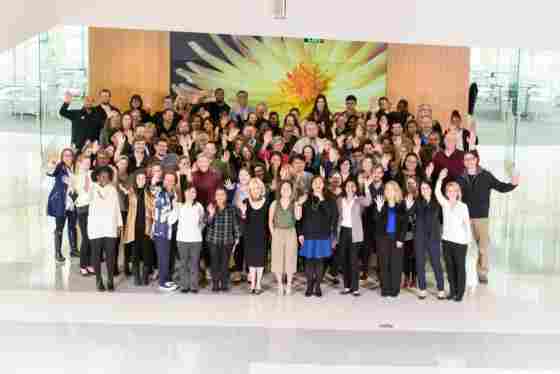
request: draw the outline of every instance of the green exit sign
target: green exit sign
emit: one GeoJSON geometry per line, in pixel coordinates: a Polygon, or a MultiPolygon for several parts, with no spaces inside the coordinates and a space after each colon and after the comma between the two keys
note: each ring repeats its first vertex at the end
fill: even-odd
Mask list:
{"type": "Polygon", "coordinates": [[[304,43],[316,44],[320,44],[324,43],[324,39],[314,38],[304,38],[304,43]]]}

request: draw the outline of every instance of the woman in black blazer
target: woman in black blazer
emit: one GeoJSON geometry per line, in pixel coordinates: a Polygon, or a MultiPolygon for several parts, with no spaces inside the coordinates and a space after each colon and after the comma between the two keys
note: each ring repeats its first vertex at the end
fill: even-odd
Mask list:
{"type": "Polygon", "coordinates": [[[417,278],[419,291],[418,296],[421,299],[425,299],[427,295],[426,288],[426,279],[425,266],[427,253],[429,254],[431,264],[436,280],[438,291],[437,297],[441,300],[445,299],[443,271],[441,263],[441,226],[442,218],[441,207],[434,195],[432,186],[427,180],[423,180],[420,185],[420,195],[411,207],[407,206],[409,214],[416,214],[416,227],[414,240],[416,261],[417,278]]]}
{"type": "MultiPolygon", "coordinates": [[[[384,297],[397,297],[400,292],[401,277],[403,264],[403,246],[407,228],[408,216],[401,189],[395,181],[390,181],[385,186],[383,196],[378,196],[375,200],[377,210],[373,208],[376,226],[381,225],[382,230],[377,230],[379,249],[381,273],[381,295],[384,297]]],[[[412,201],[408,204],[412,205],[412,201]]]]}

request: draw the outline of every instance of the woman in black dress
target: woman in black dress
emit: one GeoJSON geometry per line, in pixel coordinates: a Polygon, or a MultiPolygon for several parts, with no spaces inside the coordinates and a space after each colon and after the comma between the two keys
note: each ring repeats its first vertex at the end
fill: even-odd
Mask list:
{"type": "Polygon", "coordinates": [[[246,263],[249,268],[250,292],[258,295],[262,293],[261,284],[265,262],[266,237],[268,210],[268,206],[266,198],[266,192],[264,184],[259,178],[252,178],[249,183],[249,196],[238,206],[241,214],[241,219],[244,224],[243,236],[244,240],[244,248],[246,259],[246,263]]]}

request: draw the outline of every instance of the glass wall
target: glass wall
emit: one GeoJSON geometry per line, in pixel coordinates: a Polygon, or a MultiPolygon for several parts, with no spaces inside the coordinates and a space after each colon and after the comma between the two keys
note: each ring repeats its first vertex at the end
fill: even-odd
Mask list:
{"type": "MultiPolygon", "coordinates": [[[[69,143],[70,124],[59,117],[58,112],[65,91],[71,91],[82,99],[87,91],[87,70],[88,62],[87,27],[61,26],[31,38],[12,49],[0,53],[0,129],[3,141],[0,150],[0,245],[3,249],[0,253],[0,262],[33,262],[45,254],[46,249],[52,247],[44,239],[42,233],[46,230],[45,211],[45,189],[50,181],[45,176],[43,171],[47,158],[57,154],[62,146],[69,143]]],[[[72,105],[81,106],[79,100],[72,105]]]]}
{"type": "Polygon", "coordinates": [[[522,49],[472,49],[471,80],[477,83],[479,91],[475,114],[478,123],[483,166],[488,166],[498,177],[508,180],[515,168],[522,175],[521,184],[515,192],[507,195],[494,193],[492,203],[492,235],[496,263],[504,270],[516,273],[560,273],[560,242],[558,236],[560,225],[557,219],[560,215],[560,199],[555,189],[560,181],[560,170],[556,168],[560,146],[560,52],[522,49]]]}

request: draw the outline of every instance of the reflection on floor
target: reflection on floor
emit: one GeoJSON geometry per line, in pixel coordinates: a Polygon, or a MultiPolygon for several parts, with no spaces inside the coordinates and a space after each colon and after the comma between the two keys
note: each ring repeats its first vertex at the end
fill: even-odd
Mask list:
{"type": "MultiPolygon", "coordinates": [[[[415,367],[446,369],[445,373],[455,373],[459,368],[529,369],[533,372],[557,369],[560,365],[560,358],[556,353],[560,335],[547,336],[506,334],[415,332],[375,332],[292,329],[277,329],[229,326],[207,327],[88,324],[52,324],[0,323],[3,337],[8,343],[1,347],[6,359],[3,364],[19,368],[16,373],[50,373],[62,368],[68,373],[158,373],[256,373],[279,373],[278,368],[284,368],[283,373],[291,373],[290,366],[307,366],[307,373],[328,372],[315,370],[321,366],[334,369],[338,366],[349,366],[369,368],[366,372],[395,373],[399,371],[379,371],[378,366],[415,372],[415,367]]],[[[479,373],[475,370],[466,373],[479,373]]]]}

